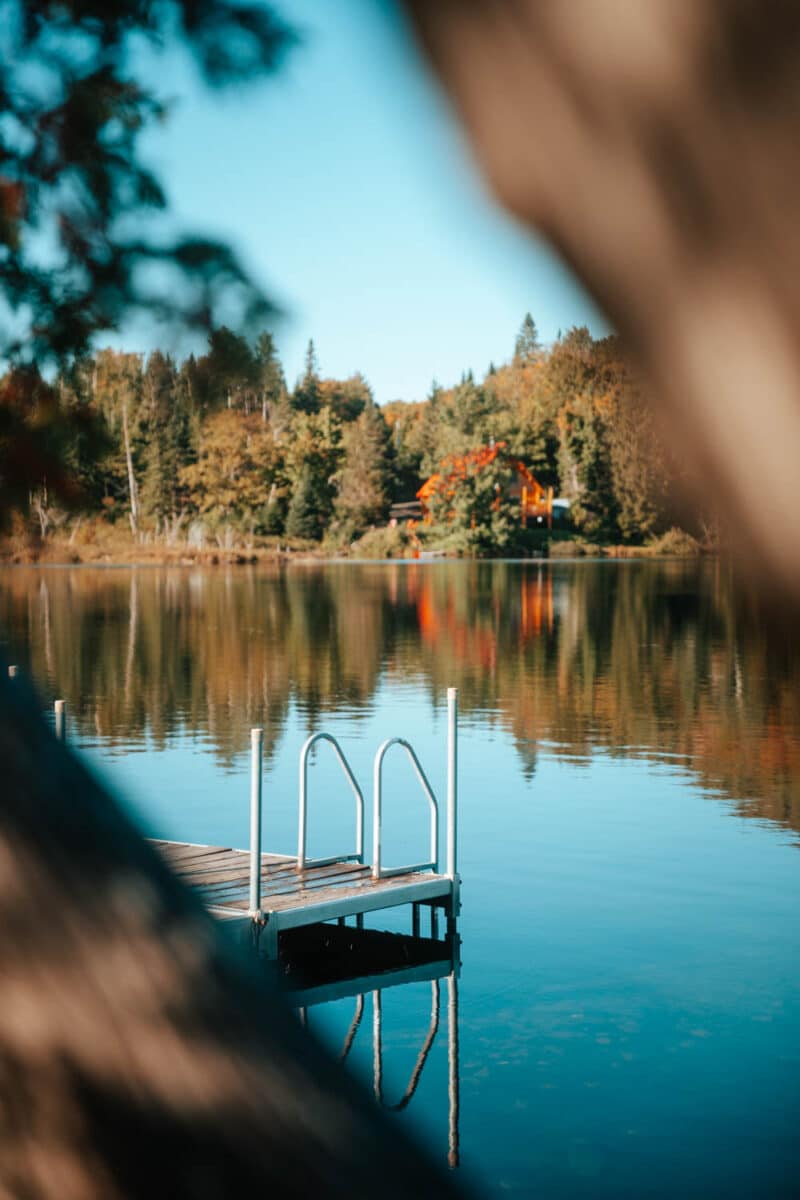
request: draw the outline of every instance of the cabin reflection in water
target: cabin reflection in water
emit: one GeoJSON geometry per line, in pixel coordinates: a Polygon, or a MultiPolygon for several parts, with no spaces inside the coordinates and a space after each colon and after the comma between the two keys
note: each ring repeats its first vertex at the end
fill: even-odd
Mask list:
{"type": "Polygon", "coordinates": [[[438,938],[438,912],[430,907],[431,937],[420,936],[419,912],[415,913],[414,932],[411,936],[343,925],[319,924],[285,932],[281,942],[281,969],[290,1004],[297,1009],[301,1023],[308,1028],[311,1008],[347,998],[355,1000],[353,1016],[338,1055],[345,1062],[361,1027],[368,1004],[372,1006],[373,1086],[376,1101],[386,1110],[400,1112],[412,1102],[432,1048],[446,1022],[448,1061],[448,1166],[459,1166],[459,1082],[458,981],[460,970],[460,939],[454,924],[449,922],[445,939],[438,938]],[[383,1095],[382,994],[385,989],[428,981],[431,986],[430,1021],[403,1095],[392,1103],[383,1095]],[[446,990],[446,1011],[442,1000],[443,982],[446,990]]]}

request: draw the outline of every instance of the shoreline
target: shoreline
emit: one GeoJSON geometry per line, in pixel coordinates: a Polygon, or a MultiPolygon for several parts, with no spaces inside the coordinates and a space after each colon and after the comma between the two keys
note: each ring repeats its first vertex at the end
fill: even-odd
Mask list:
{"type": "Polygon", "coordinates": [[[123,569],[167,568],[276,567],[323,565],[378,565],[382,564],[434,566],[459,562],[554,564],[595,563],[629,563],[647,561],[698,561],[718,558],[721,552],[705,550],[701,554],[657,553],[646,547],[597,546],[594,553],[522,555],[516,554],[476,557],[443,554],[401,557],[373,557],[329,551],[288,550],[276,551],[219,551],[193,554],[186,551],[145,555],[121,554],[86,557],[52,554],[36,556],[6,555],[0,549],[0,569],[26,568],[63,570],[72,568],[123,569]]]}
{"type": "Polygon", "coordinates": [[[434,543],[427,545],[398,539],[388,545],[381,527],[348,546],[327,545],[308,540],[277,537],[256,539],[245,545],[227,546],[156,542],[151,534],[145,533],[138,539],[123,531],[99,522],[77,527],[68,537],[56,533],[43,540],[16,533],[0,539],[0,566],[68,567],[73,566],[154,566],[187,567],[285,566],[289,564],[332,562],[384,562],[521,561],[544,562],[573,561],[623,561],[660,558],[690,559],[717,556],[721,549],[702,545],[684,531],[674,528],[646,544],[625,544],[588,541],[576,533],[573,537],[557,534],[517,548],[510,547],[505,554],[465,554],[434,543]]]}

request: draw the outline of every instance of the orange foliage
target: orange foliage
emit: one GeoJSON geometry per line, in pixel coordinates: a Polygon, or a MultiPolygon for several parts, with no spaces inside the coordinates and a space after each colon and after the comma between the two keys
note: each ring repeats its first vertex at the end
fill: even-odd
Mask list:
{"type": "MultiPolygon", "coordinates": [[[[506,443],[501,441],[493,445],[480,447],[463,455],[449,455],[440,463],[440,471],[431,475],[415,494],[422,504],[426,522],[430,520],[427,510],[434,497],[441,494],[448,499],[452,498],[463,481],[489,466],[500,456],[505,457],[506,443]]],[[[521,460],[512,457],[508,463],[515,469],[525,515],[549,515],[552,510],[552,489],[544,488],[521,460]]]]}

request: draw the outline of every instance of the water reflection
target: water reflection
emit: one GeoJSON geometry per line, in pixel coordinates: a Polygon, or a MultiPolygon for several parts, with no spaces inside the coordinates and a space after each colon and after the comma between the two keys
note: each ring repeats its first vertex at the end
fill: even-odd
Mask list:
{"type": "Polygon", "coordinates": [[[368,714],[381,683],[421,685],[438,702],[449,684],[460,687],[462,711],[499,720],[512,734],[525,771],[533,774],[542,742],[556,753],[580,758],[601,747],[621,756],[644,755],[691,767],[706,785],[720,789],[748,813],[800,829],[800,696],[796,653],[774,645],[740,607],[729,571],[719,562],[560,563],[327,564],[270,571],[250,569],[6,569],[0,576],[0,627],[16,658],[29,667],[44,690],[66,695],[77,729],[126,750],[147,737],[157,747],[184,730],[207,737],[223,763],[234,760],[254,723],[265,724],[265,752],[272,753],[293,703],[310,731],[330,712],[343,713],[356,722],[368,714]]]}
{"type": "Polygon", "coordinates": [[[459,1039],[458,984],[460,969],[460,939],[454,925],[442,941],[438,938],[436,908],[430,907],[431,937],[421,937],[417,920],[413,937],[370,929],[325,925],[307,927],[284,934],[281,946],[282,967],[285,971],[289,1002],[296,1008],[302,1025],[309,1029],[313,1009],[347,998],[354,999],[354,1012],[338,1054],[340,1062],[347,1061],[362,1024],[368,1000],[372,1011],[372,1072],[375,1101],[388,1112],[403,1112],[413,1100],[442,1023],[441,985],[444,981],[446,989],[448,1166],[459,1167],[459,1039]],[[395,1100],[388,1100],[384,1088],[383,1045],[383,994],[386,989],[407,987],[422,982],[430,982],[431,996],[429,1021],[403,1093],[395,1100]]]}

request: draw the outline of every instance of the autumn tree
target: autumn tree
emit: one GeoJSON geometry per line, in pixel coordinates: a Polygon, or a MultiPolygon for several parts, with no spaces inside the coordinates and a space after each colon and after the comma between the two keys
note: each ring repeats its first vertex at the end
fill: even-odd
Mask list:
{"type": "Polygon", "coordinates": [[[429,515],[442,535],[454,535],[458,548],[474,554],[502,552],[510,547],[519,528],[518,503],[511,499],[510,491],[516,475],[515,465],[502,447],[486,448],[461,456],[449,456],[442,462],[434,484],[427,493],[426,504],[429,515]]]}
{"type": "Polygon", "coordinates": [[[374,403],[372,390],[362,373],[358,372],[344,381],[324,379],[320,382],[320,402],[329,405],[343,424],[353,421],[370,405],[374,403]]]}
{"type": "Polygon", "coordinates": [[[390,480],[390,434],[382,413],[374,404],[370,404],[345,431],[343,439],[343,460],[336,477],[336,492],[333,515],[333,531],[339,540],[349,541],[386,515],[390,480]]]}
{"type": "Polygon", "coordinates": [[[207,519],[213,529],[229,523],[246,531],[267,532],[272,519],[270,508],[278,503],[284,484],[281,460],[269,429],[265,428],[258,414],[243,415],[232,410],[223,410],[210,416],[204,424],[196,462],[181,471],[180,478],[194,510],[207,519]]]}

